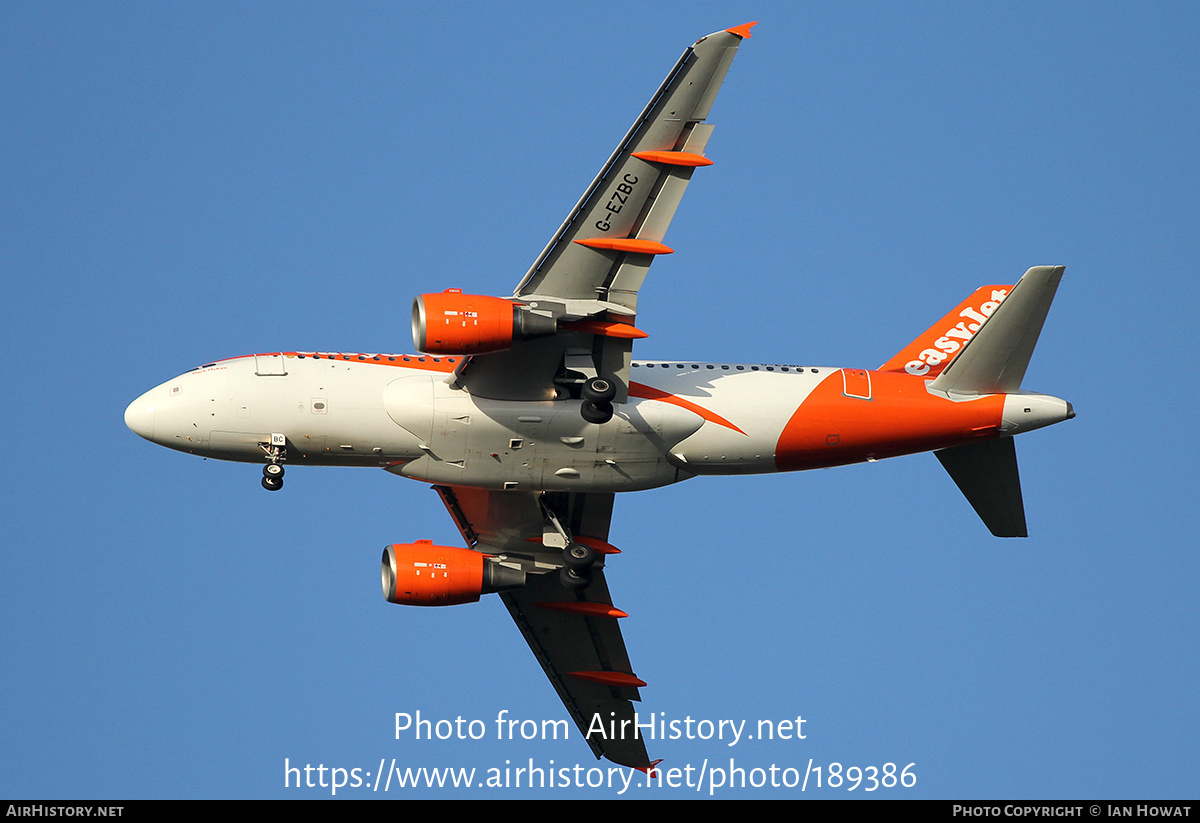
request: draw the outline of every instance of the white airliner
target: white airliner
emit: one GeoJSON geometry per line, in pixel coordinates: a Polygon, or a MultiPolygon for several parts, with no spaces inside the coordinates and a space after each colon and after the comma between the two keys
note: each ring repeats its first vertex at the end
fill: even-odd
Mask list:
{"type": "MultiPolygon", "coordinates": [[[[278,352],[214,361],[173,378],[136,399],[124,413],[127,427],[150,441],[195,455],[262,464],[264,488],[280,490],[286,465],[370,466],[433,485],[466,541],[466,548],[437,546],[428,541],[390,545],[383,551],[382,584],[388,602],[431,606],[475,602],[485,592],[498,592],[577,725],[585,734],[598,714],[608,728],[632,717],[640,686],[626,653],[604,572],[607,556],[619,551],[607,542],[615,492],[655,488],[703,475],[763,473],[819,468],[933,450],[990,530],[999,537],[1027,534],[1012,435],[1074,417],[1065,400],[1019,390],[1022,378],[1064,268],[1032,267],[1015,286],[983,286],[878,370],[724,362],[632,361],[638,291],[655,256],[670,253],[663,237],[694,171],[712,163],[703,154],[713,127],[705,121],[730,64],[753,23],[708,35],[688,48],[532,266],[508,298],[466,295],[454,289],[416,298],[412,314],[416,355],[278,352]]],[[[641,738],[588,738],[595,756],[644,770],[652,766],[641,738]]]]}

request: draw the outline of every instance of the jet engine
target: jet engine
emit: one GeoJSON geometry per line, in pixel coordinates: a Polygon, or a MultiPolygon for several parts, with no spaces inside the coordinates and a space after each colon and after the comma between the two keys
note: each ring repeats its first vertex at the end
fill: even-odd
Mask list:
{"type": "Polygon", "coordinates": [[[450,289],[442,293],[420,295],[414,301],[412,313],[412,327],[414,344],[419,351],[434,354],[454,354],[465,355],[505,350],[511,347],[514,341],[554,333],[558,324],[553,316],[538,313],[527,306],[503,298],[462,294],[460,289],[450,289]]]}
{"type": "Polygon", "coordinates": [[[525,572],[500,565],[481,553],[467,549],[434,545],[427,539],[411,544],[396,544],[387,546],[382,554],[381,579],[384,596],[391,603],[425,606],[441,606],[477,602],[482,594],[517,588],[525,584],[525,572]]]}

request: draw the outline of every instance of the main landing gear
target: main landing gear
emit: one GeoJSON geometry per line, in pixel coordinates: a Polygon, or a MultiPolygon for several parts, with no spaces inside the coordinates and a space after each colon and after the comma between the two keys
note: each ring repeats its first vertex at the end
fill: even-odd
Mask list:
{"type": "Polygon", "coordinates": [[[270,446],[264,443],[262,447],[269,461],[263,468],[262,487],[270,491],[277,491],[282,488],[285,470],[283,463],[286,458],[286,439],[284,435],[272,433],[270,446]]]}
{"type": "Polygon", "coordinates": [[[561,568],[559,573],[560,581],[565,588],[572,590],[579,590],[589,586],[592,580],[591,570],[596,560],[596,553],[594,549],[581,543],[570,543],[563,551],[564,564],[561,568]]]}
{"type": "Polygon", "coordinates": [[[580,409],[581,415],[586,422],[596,424],[602,424],[608,422],[612,417],[614,412],[612,401],[616,393],[616,387],[614,383],[601,377],[595,377],[587,380],[584,384],[582,390],[582,403],[580,409]]]}
{"type": "Polygon", "coordinates": [[[559,571],[559,580],[564,587],[573,591],[584,589],[592,583],[592,569],[598,558],[598,552],[590,545],[574,540],[562,524],[550,502],[550,495],[544,493],[539,501],[545,521],[543,531],[543,545],[549,547],[562,547],[563,564],[559,571]]]}

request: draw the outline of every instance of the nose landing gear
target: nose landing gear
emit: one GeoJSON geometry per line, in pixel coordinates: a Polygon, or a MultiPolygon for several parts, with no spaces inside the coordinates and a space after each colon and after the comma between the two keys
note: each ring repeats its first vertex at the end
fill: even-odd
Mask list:
{"type": "Polygon", "coordinates": [[[263,471],[262,486],[269,491],[277,491],[283,487],[284,465],[277,463],[270,463],[264,466],[263,471]]]}
{"type": "Polygon", "coordinates": [[[286,458],[286,439],[283,434],[273,433],[271,437],[271,445],[261,444],[269,462],[263,468],[263,477],[261,482],[264,489],[271,491],[277,491],[282,488],[285,470],[283,463],[286,458]]]}

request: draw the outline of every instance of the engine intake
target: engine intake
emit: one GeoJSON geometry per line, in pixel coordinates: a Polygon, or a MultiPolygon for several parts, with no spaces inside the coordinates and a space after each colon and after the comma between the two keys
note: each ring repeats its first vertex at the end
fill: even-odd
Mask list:
{"type": "Polygon", "coordinates": [[[382,557],[381,578],[383,593],[388,602],[424,606],[440,606],[477,602],[482,594],[517,588],[525,584],[525,572],[499,565],[481,553],[467,549],[434,545],[427,539],[411,544],[395,544],[385,547],[382,557]]]}
{"type": "Polygon", "coordinates": [[[510,349],[514,341],[554,333],[558,327],[554,317],[537,313],[526,306],[503,298],[462,294],[460,289],[450,289],[442,293],[420,295],[413,301],[412,326],[414,345],[419,351],[434,354],[458,354],[465,355],[510,349]]]}

